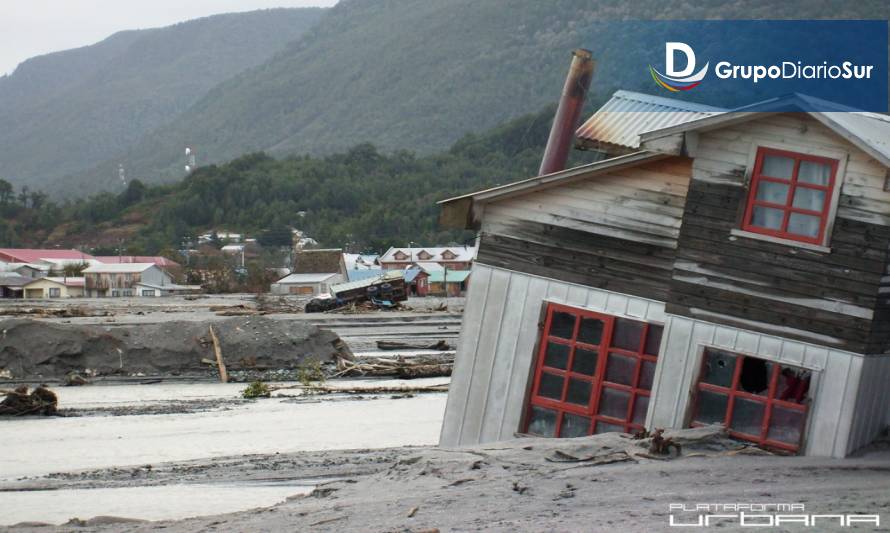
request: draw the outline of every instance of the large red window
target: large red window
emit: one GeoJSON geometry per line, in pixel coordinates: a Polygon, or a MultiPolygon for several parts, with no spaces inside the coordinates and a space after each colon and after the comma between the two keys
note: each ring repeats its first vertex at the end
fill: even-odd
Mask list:
{"type": "Polygon", "coordinates": [[[694,411],[691,425],[721,424],[728,428],[730,435],[765,446],[798,452],[802,441],[808,406],[808,395],[811,377],[809,371],[779,364],[756,358],[708,348],[704,354],[700,378],[697,387],[694,411]]]}
{"type": "Polygon", "coordinates": [[[838,164],[837,160],[772,149],[760,148],[757,154],[748,201],[743,222],[743,230],[815,244],[823,244],[838,164]]]}
{"type": "Polygon", "coordinates": [[[662,326],[597,313],[557,304],[549,304],[537,359],[526,428],[527,433],[551,437],[574,437],[611,431],[632,432],[644,427],[662,332],[662,326]]]}

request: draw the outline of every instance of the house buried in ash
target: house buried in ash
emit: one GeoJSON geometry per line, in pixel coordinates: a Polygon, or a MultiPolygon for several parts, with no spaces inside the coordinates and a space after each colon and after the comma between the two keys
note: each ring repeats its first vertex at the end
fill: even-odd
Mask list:
{"type": "Polygon", "coordinates": [[[733,436],[772,448],[810,455],[842,457],[871,442],[890,423],[890,277],[887,270],[890,241],[890,193],[887,188],[890,159],[890,117],[869,113],[812,111],[808,97],[794,95],[733,112],[620,90],[577,131],[577,146],[608,152],[607,159],[443,201],[442,222],[480,231],[481,242],[472,277],[441,436],[441,445],[452,446],[508,439],[519,433],[566,437],[602,432],[724,424],[733,436]]]}

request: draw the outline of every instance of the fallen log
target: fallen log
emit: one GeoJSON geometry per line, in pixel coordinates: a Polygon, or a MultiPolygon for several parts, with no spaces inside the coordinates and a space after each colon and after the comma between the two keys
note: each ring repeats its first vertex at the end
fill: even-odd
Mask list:
{"type": "Polygon", "coordinates": [[[432,344],[412,343],[394,341],[378,340],[377,345],[378,349],[387,351],[398,350],[425,349],[431,350],[446,351],[453,349],[446,341],[442,340],[432,344]]]}
{"type": "Polygon", "coordinates": [[[272,392],[280,390],[297,389],[303,389],[310,393],[323,393],[328,394],[332,393],[347,394],[397,394],[414,393],[437,392],[448,392],[448,384],[437,385],[415,386],[385,386],[363,387],[339,387],[319,384],[315,385],[294,384],[281,386],[269,385],[268,389],[272,392]]]}
{"type": "Polygon", "coordinates": [[[209,332],[212,340],[217,363],[219,372],[220,381],[223,383],[228,383],[228,377],[219,341],[211,324],[209,327],[209,332]]]}

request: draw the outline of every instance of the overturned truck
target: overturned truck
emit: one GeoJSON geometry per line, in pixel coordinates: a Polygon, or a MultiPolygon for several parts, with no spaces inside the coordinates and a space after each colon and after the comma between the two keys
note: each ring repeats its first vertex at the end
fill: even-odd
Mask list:
{"type": "Polygon", "coordinates": [[[331,289],[331,294],[314,298],[307,303],[305,309],[306,313],[323,312],[354,304],[369,302],[380,308],[389,308],[394,306],[399,302],[407,300],[407,293],[405,280],[401,271],[389,271],[378,276],[367,279],[333,285],[331,289]]]}

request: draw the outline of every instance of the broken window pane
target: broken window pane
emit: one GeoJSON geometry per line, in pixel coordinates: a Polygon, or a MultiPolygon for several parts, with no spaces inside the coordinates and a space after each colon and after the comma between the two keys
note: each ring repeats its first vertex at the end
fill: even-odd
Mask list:
{"type": "Polygon", "coordinates": [[[564,378],[563,377],[545,372],[543,372],[541,376],[540,385],[538,393],[541,396],[561,401],[564,378]]]}
{"type": "Polygon", "coordinates": [[[582,318],[578,334],[577,341],[582,342],[587,344],[598,345],[600,344],[604,324],[601,320],[592,318],[582,318]]]}
{"type": "Polygon", "coordinates": [[[645,345],[644,353],[650,355],[657,356],[659,352],[663,330],[663,326],[651,325],[649,327],[645,345]]]}
{"type": "Polygon", "coordinates": [[[759,437],[762,432],[762,424],[764,416],[765,404],[757,401],[749,400],[744,398],[736,397],[735,400],[730,427],[735,431],[759,437]]]}
{"type": "Polygon", "coordinates": [[[769,388],[773,368],[773,364],[757,358],[749,357],[742,358],[742,366],[739,378],[738,389],[748,393],[766,396],[769,388]]]}
{"type": "Polygon", "coordinates": [[[641,341],[644,324],[641,322],[619,318],[616,319],[612,342],[612,346],[631,351],[637,351],[640,349],[641,341]]]}
{"type": "Polygon", "coordinates": [[[776,398],[781,400],[798,403],[804,403],[809,389],[811,377],[810,372],[800,369],[782,366],[776,392],[776,398]]]}
{"type": "Polygon", "coordinates": [[[654,378],[656,366],[656,363],[651,361],[643,360],[641,363],[641,368],[638,388],[646,390],[651,390],[654,378]]]}
{"type": "Polygon", "coordinates": [[[766,155],[763,159],[761,174],[776,178],[785,179],[791,179],[795,163],[794,159],[782,156],[772,155],[766,155]]]}
{"type": "Polygon", "coordinates": [[[587,381],[575,379],[570,379],[567,392],[566,399],[567,402],[580,405],[588,405],[590,401],[591,383],[587,381]]]}
{"type": "Polygon", "coordinates": [[[598,414],[624,420],[627,418],[628,405],[630,398],[630,393],[620,390],[607,387],[603,387],[598,410],[598,414]]]}
{"type": "Polygon", "coordinates": [[[549,341],[547,346],[544,363],[545,366],[565,370],[567,367],[570,350],[570,346],[549,341]]]}
{"type": "Polygon", "coordinates": [[[612,432],[625,433],[624,426],[612,424],[604,422],[597,422],[595,434],[612,432]]]}
{"type": "Polygon", "coordinates": [[[563,312],[554,312],[552,318],[549,334],[551,336],[567,339],[571,339],[574,332],[575,320],[575,316],[569,313],[563,312]]]}
{"type": "Polygon", "coordinates": [[[595,351],[591,351],[576,347],[574,359],[572,365],[572,371],[578,373],[592,376],[596,374],[597,368],[598,353],[595,351]]]}
{"type": "Polygon", "coordinates": [[[729,388],[732,384],[734,370],[737,357],[733,354],[713,349],[707,349],[705,353],[705,362],[701,381],[705,383],[716,385],[729,388]]]}
{"type": "Polygon", "coordinates": [[[794,445],[798,445],[801,439],[801,433],[805,416],[804,412],[779,406],[774,404],[772,408],[767,438],[778,441],[794,445]]]}
{"type": "Polygon", "coordinates": [[[632,422],[635,424],[642,425],[645,423],[649,402],[649,397],[640,395],[636,397],[632,418],[632,422]]]}
{"type": "Polygon", "coordinates": [[[530,416],[527,432],[533,434],[547,437],[551,437],[555,436],[557,416],[557,412],[552,410],[536,406],[532,406],[530,416]]]}
{"type": "Polygon", "coordinates": [[[562,424],[559,437],[577,437],[589,435],[590,425],[590,418],[585,417],[564,412],[562,424]]]}
{"type": "Polygon", "coordinates": [[[632,385],[636,369],[636,358],[616,353],[610,353],[608,357],[605,378],[609,382],[626,385],[632,385]]]}
{"type": "Polygon", "coordinates": [[[697,400],[697,408],[694,421],[703,424],[725,424],[726,413],[728,405],[728,395],[704,390],[699,390],[697,400]]]}

